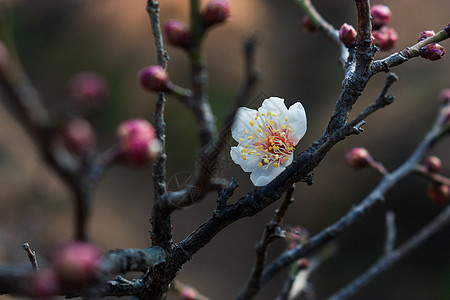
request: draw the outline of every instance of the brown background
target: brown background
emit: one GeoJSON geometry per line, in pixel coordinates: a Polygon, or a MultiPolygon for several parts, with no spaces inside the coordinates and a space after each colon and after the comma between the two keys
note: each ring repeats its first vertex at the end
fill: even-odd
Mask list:
{"type": "MultiPolygon", "coordinates": [[[[67,97],[67,79],[80,70],[93,70],[104,74],[110,85],[110,106],[92,119],[98,133],[102,151],[114,142],[114,130],[119,122],[132,117],[151,117],[155,95],[143,91],[137,81],[137,72],[144,66],[155,63],[155,52],[144,1],[99,0],[95,1],[63,0],[57,1],[10,1],[9,18],[13,20],[18,49],[25,67],[49,107],[60,108],[67,97]]],[[[338,49],[322,36],[303,33],[300,26],[302,13],[293,1],[231,0],[232,19],[209,33],[203,50],[209,69],[211,103],[219,121],[226,112],[243,75],[240,45],[243,37],[256,32],[261,37],[256,61],[264,77],[249,102],[264,95],[284,97],[288,104],[301,100],[308,115],[308,131],[296,150],[303,150],[322,133],[340,91],[343,71],[337,61],[338,49]]],[[[432,62],[418,58],[395,69],[400,78],[391,91],[396,97],[394,104],[370,117],[362,135],[350,137],[335,148],[315,171],[315,184],[311,187],[299,183],[295,193],[296,200],[287,215],[285,223],[304,226],[313,234],[334,221],[369,193],[380,177],[374,171],[352,171],[342,162],[345,151],[354,146],[364,146],[391,171],[406,158],[428,129],[437,111],[437,96],[441,89],[450,86],[450,62],[448,53],[442,61],[432,62]]],[[[0,258],[2,262],[26,263],[26,257],[19,246],[29,241],[44,265],[45,255],[55,244],[70,238],[72,230],[71,197],[56,175],[40,162],[35,148],[3,104],[0,108],[0,258]]],[[[380,205],[362,222],[343,235],[338,242],[338,255],[330,259],[310,277],[319,298],[329,295],[368,267],[382,252],[384,233],[384,211],[392,208],[397,214],[398,242],[405,241],[443,208],[428,201],[425,195],[426,181],[415,177],[403,181],[388,193],[386,203],[380,205]]],[[[97,191],[90,229],[91,238],[103,249],[149,247],[148,222],[152,200],[152,185],[150,169],[133,170],[118,166],[108,173],[97,191]]],[[[233,299],[247,277],[253,261],[255,244],[276,207],[272,206],[254,218],[239,221],[223,231],[181,270],[179,279],[194,286],[213,299],[233,299]]],[[[450,232],[448,227],[359,293],[360,299],[448,299],[450,292],[450,232]]],[[[439,30],[449,22],[448,0],[416,1],[385,1],[394,13],[390,24],[400,35],[395,51],[414,44],[420,31],[431,29],[439,30]]],[[[190,113],[175,99],[169,98],[167,105],[168,176],[170,187],[176,187],[175,178],[185,178],[192,169],[196,143],[195,125],[190,113]]],[[[179,241],[208,218],[215,206],[215,195],[211,194],[199,206],[174,213],[174,238],[179,241]]],[[[355,24],[355,9],[352,0],[316,1],[318,10],[337,28],[344,22],[355,24]]],[[[181,85],[188,84],[188,60],[181,50],[168,46],[170,58],[168,70],[173,81],[181,85]]],[[[166,0],[161,2],[161,19],[188,19],[188,1],[166,0]]],[[[384,74],[378,74],[371,81],[354,110],[354,115],[375,99],[383,84],[384,74]]],[[[226,178],[236,177],[242,185],[235,195],[243,195],[252,188],[249,178],[238,166],[230,165],[224,174],[226,178]]],[[[443,159],[443,174],[450,174],[449,145],[448,139],[433,151],[443,159]]],[[[278,276],[264,289],[258,299],[273,299],[280,287],[282,276],[278,276]]],[[[284,242],[276,242],[271,252],[272,257],[284,248],[284,242]]],[[[388,53],[379,52],[377,58],[385,57],[388,53]]]]}

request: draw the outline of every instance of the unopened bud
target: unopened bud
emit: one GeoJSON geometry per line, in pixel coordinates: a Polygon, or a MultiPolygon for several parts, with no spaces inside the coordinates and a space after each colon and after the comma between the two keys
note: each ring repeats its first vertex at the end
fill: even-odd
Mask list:
{"type": "Polygon", "coordinates": [[[94,282],[98,279],[99,264],[101,256],[101,252],[96,246],[86,242],[69,242],[58,247],[53,254],[52,263],[53,270],[58,274],[63,284],[68,287],[75,288],[94,282]]]}
{"type": "Polygon", "coordinates": [[[430,200],[432,200],[433,203],[438,204],[445,204],[450,198],[450,187],[447,185],[442,184],[434,182],[430,183],[427,189],[427,195],[430,200]]]}
{"type": "Polygon", "coordinates": [[[445,54],[445,48],[441,45],[437,43],[431,43],[433,44],[429,44],[426,46],[421,48],[420,51],[420,56],[424,58],[429,60],[434,61],[441,59],[445,54]]]}
{"type": "Polygon", "coordinates": [[[180,296],[179,299],[182,300],[196,300],[197,298],[197,294],[196,290],[191,287],[187,286],[185,287],[183,287],[180,292],[180,296]]]}
{"type": "Polygon", "coordinates": [[[98,108],[102,106],[106,103],[108,92],[108,87],[106,81],[103,76],[97,73],[88,71],[84,71],[79,73],[78,73],[71,78],[69,82],[69,88],[71,95],[71,102],[74,107],[83,109],[88,108],[98,108]]]}
{"type": "Polygon", "coordinates": [[[392,28],[384,26],[381,29],[373,31],[374,43],[381,49],[379,50],[387,51],[393,48],[398,39],[398,35],[396,31],[392,28]]]}
{"type": "Polygon", "coordinates": [[[63,139],[64,144],[67,150],[77,155],[82,155],[87,153],[93,150],[96,146],[97,142],[97,138],[95,134],[94,130],[90,123],[86,120],[80,117],[73,117],[66,121],[66,122],[63,126],[61,134],[63,139]]]}
{"type": "Polygon", "coordinates": [[[429,172],[433,172],[435,173],[440,172],[442,166],[442,162],[441,161],[438,157],[434,156],[430,156],[425,159],[423,164],[425,167],[429,172]]]}
{"type": "Polygon", "coordinates": [[[350,150],[345,154],[345,160],[347,164],[351,167],[355,169],[362,169],[369,166],[370,164],[373,160],[371,156],[368,151],[364,148],[357,147],[350,150]]]}
{"type": "Polygon", "coordinates": [[[442,105],[446,105],[450,104],[450,88],[446,88],[441,91],[439,98],[440,102],[442,105]]]}
{"type": "Polygon", "coordinates": [[[136,166],[142,166],[155,160],[159,155],[161,151],[161,146],[160,142],[156,137],[155,129],[153,127],[149,122],[143,119],[133,119],[125,122],[120,125],[117,130],[117,134],[120,157],[123,162],[129,165],[136,166]]]}
{"type": "Polygon", "coordinates": [[[190,40],[191,36],[190,31],[186,24],[178,20],[168,20],[165,24],[164,28],[167,40],[174,46],[184,48],[188,48],[190,44],[190,40]]]}
{"type": "Polygon", "coordinates": [[[171,90],[171,83],[167,73],[161,66],[157,65],[153,65],[142,69],[139,73],[138,77],[142,86],[147,89],[152,91],[161,92],[167,92],[171,90]]]}
{"type": "Polygon", "coordinates": [[[39,272],[35,272],[32,277],[31,282],[31,296],[41,298],[45,298],[56,294],[60,291],[61,287],[61,280],[57,273],[52,269],[41,269],[39,272]]]}
{"type": "Polygon", "coordinates": [[[356,31],[353,26],[346,23],[344,23],[341,27],[339,33],[339,37],[341,41],[348,48],[354,47],[356,42],[356,35],[357,35],[356,31]]]}
{"type": "Polygon", "coordinates": [[[435,35],[435,34],[434,30],[428,30],[430,31],[425,31],[421,32],[420,37],[419,35],[418,42],[419,42],[429,37],[431,37],[435,35]]]}
{"type": "Polygon", "coordinates": [[[224,22],[230,15],[230,9],[229,4],[227,0],[211,0],[207,5],[207,6],[205,10],[202,14],[202,20],[205,27],[208,27],[213,25],[216,24],[224,22]]]}
{"type": "Polygon", "coordinates": [[[373,29],[378,29],[387,24],[390,20],[392,16],[392,15],[391,11],[389,7],[385,5],[378,4],[371,7],[371,14],[372,20],[371,18],[373,29]]]}
{"type": "Polygon", "coordinates": [[[318,29],[318,27],[316,26],[308,15],[305,15],[302,19],[302,20],[301,24],[304,31],[308,33],[316,32],[318,29]]]}

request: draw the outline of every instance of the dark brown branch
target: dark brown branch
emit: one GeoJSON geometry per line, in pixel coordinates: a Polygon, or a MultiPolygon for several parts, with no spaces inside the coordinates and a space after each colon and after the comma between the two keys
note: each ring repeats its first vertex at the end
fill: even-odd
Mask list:
{"type": "Polygon", "coordinates": [[[293,201],[292,197],[295,187],[293,184],[287,191],[283,201],[280,206],[276,211],[271,221],[267,223],[262,236],[256,247],[256,258],[251,275],[247,283],[239,294],[236,299],[243,300],[248,299],[252,299],[260,289],[260,282],[266,262],[270,244],[277,238],[284,237],[284,233],[281,226],[283,221],[284,216],[289,206],[293,201]]]}
{"type": "Polygon", "coordinates": [[[223,125],[217,138],[216,138],[201,149],[196,160],[197,164],[192,179],[183,190],[172,192],[169,195],[169,200],[166,204],[166,209],[170,211],[191,205],[202,199],[206,191],[211,179],[214,175],[214,166],[216,165],[219,155],[227,144],[228,136],[236,113],[239,107],[243,105],[245,100],[247,99],[252,89],[259,79],[258,72],[254,65],[255,52],[257,44],[257,40],[256,36],[251,36],[244,41],[243,48],[245,60],[245,78],[235,97],[234,103],[226,117],[223,125]]]}
{"type": "Polygon", "coordinates": [[[331,300],[342,300],[347,299],[356,293],[362,288],[372,281],[397,262],[419,246],[425,241],[450,222],[450,206],[447,206],[445,210],[432,220],[429,224],[424,227],[416,234],[396,249],[392,251],[387,252],[374,263],[368,270],[328,299],[331,300]]]}
{"type": "Polygon", "coordinates": [[[336,222],[314,236],[306,243],[286,252],[278,258],[266,268],[262,281],[265,282],[274,276],[280,270],[288,266],[296,260],[306,256],[327,243],[345,231],[357,221],[368,213],[371,208],[384,199],[384,194],[395,184],[402,179],[414,172],[416,165],[432,144],[435,138],[441,130],[442,122],[444,116],[440,115],[437,119],[434,125],[410,157],[398,168],[393,172],[384,177],[375,189],[359,204],[353,208],[336,222]]]}

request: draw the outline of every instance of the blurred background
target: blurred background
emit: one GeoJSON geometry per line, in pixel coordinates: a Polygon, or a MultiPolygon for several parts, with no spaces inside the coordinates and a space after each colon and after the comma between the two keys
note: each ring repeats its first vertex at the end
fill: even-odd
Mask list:
{"type": "MultiPolygon", "coordinates": [[[[49,108],[59,110],[68,98],[67,82],[76,72],[89,70],[105,75],[110,90],[108,107],[91,117],[100,141],[99,150],[105,150],[114,143],[115,127],[128,118],[143,117],[151,120],[156,95],[144,91],[138,84],[137,73],[142,67],[156,63],[155,48],[144,1],[99,0],[95,1],[67,0],[16,1],[6,1],[7,18],[12,24],[18,52],[25,68],[49,108]]],[[[232,19],[208,33],[203,52],[209,71],[211,105],[219,121],[224,116],[243,77],[242,39],[257,32],[259,39],[256,62],[263,78],[248,101],[256,108],[265,95],[285,98],[287,105],[301,100],[307,112],[308,131],[297,147],[297,154],[323,133],[340,91],[343,73],[338,61],[338,48],[320,34],[305,34],[301,27],[302,12],[293,0],[231,0],[232,19]]],[[[396,168],[413,150],[430,127],[438,110],[438,95],[442,88],[450,88],[450,54],[434,62],[417,58],[392,70],[401,78],[390,90],[397,97],[393,104],[369,117],[363,134],[350,137],[336,146],[315,170],[314,185],[296,184],[295,200],[287,214],[285,224],[303,226],[313,235],[336,220],[364,198],[380,180],[380,175],[371,170],[354,171],[345,165],[343,155],[352,147],[363,146],[390,171],[396,168]]],[[[0,107],[0,258],[2,263],[27,263],[26,255],[21,249],[22,243],[29,242],[43,264],[49,250],[72,235],[72,199],[65,186],[47,166],[41,162],[33,144],[3,103],[0,107]]],[[[337,239],[337,253],[309,277],[319,300],[328,296],[368,268],[382,253],[385,233],[384,215],[387,210],[395,211],[398,233],[397,243],[405,241],[444,208],[433,203],[425,195],[427,181],[418,177],[411,177],[401,182],[386,195],[386,201],[374,209],[365,219],[337,239]]],[[[148,247],[152,198],[151,168],[137,169],[116,166],[109,171],[97,189],[89,231],[92,240],[104,249],[148,247]]],[[[247,278],[254,260],[254,245],[260,238],[265,224],[273,215],[276,204],[254,217],[238,221],[224,230],[194,257],[178,274],[182,282],[193,286],[212,299],[233,299],[247,278]]],[[[354,299],[450,299],[450,228],[448,226],[360,292],[354,299]]],[[[166,110],[169,187],[175,189],[191,172],[197,147],[196,126],[190,112],[175,99],[168,97],[166,110]]],[[[389,25],[397,30],[399,39],[392,53],[414,44],[422,30],[441,30],[449,21],[447,0],[387,0],[382,3],[391,7],[393,18],[389,25]]],[[[207,219],[215,207],[216,193],[211,193],[201,204],[174,213],[174,239],[177,243],[207,219]]],[[[314,1],[319,12],[336,28],[345,22],[356,25],[356,11],[352,0],[314,1]]],[[[189,85],[189,63],[184,52],[167,44],[170,57],[168,69],[172,81],[182,86],[189,85]]],[[[188,22],[188,0],[166,0],[161,2],[161,20],[176,19],[188,22]]],[[[384,84],[384,74],[379,74],[372,79],[352,112],[353,117],[374,100],[384,84]]],[[[231,200],[235,201],[253,188],[248,175],[235,165],[230,165],[222,175],[226,178],[236,177],[241,185],[231,200]]],[[[281,287],[286,274],[282,273],[267,284],[256,299],[274,299],[281,287]]],[[[445,139],[432,153],[443,159],[443,174],[450,175],[449,139],[445,139]]],[[[286,247],[281,239],[272,246],[270,256],[274,257],[286,247]]],[[[391,52],[378,52],[376,58],[383,58],[391,52]]],[[[450,49],[446,40],[443,45],[450,49]]]]}

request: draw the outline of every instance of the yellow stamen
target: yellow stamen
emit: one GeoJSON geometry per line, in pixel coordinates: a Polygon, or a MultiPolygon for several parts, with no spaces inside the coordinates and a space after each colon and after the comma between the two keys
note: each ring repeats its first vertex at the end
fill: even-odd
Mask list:
{"type": "Polygon", "coordinates": [[[278,167],[279,166],[278,163],[273,163],[274,167],[278,167]]]}
{"type": "Polygon", "coordinates": [[[239,141],[243,142],[243,138],[239,138],[239,141]]]}
{"type": "Polygon", "coordinates": [[[267,164],[269,163],[269,160],[268,159],[264,159],[264,163],[267,164]]]}
{"type": "Polygon", "coordinates": [[[252,120],[248,123],[252,126],[254,126],[255,122],[252,120]]]}
{"type": "Polygon", "coordinates": [[[284,118],[285,122],[288,122],[288,117],[286,117],[284,118]]]}
{"type": "Polygon", "coordinates": [[[258,164],[258,167],[262,167],[263,165],[260,161],[258,164]]]}

